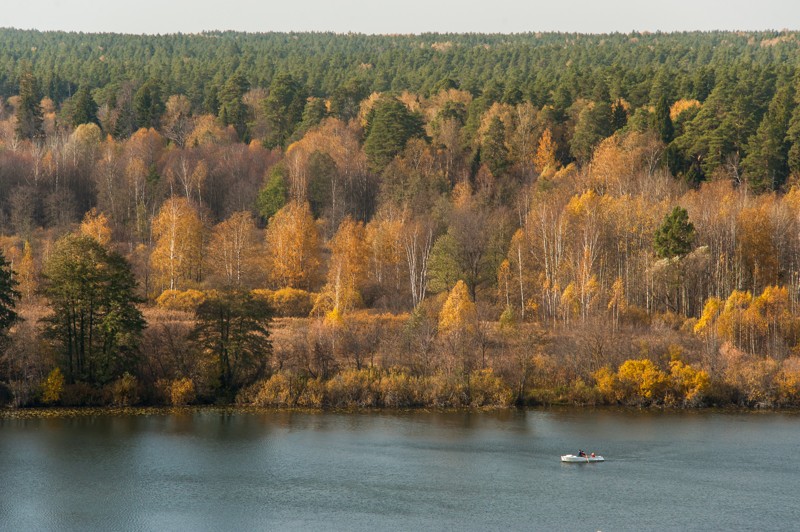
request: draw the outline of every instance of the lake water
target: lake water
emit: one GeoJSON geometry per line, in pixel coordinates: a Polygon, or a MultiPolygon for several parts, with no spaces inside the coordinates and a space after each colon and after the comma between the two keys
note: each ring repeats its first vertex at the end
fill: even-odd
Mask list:
{"type": "Polygon", "coordinates": [[[715,412],[663,413],[605,410],[550,409],[505,412],[319,413],[203,410],[146,415],[103,415],[47,419],[0,419],[0,530],[571,530],[800,530],[800,415],[789,413],[730,414],[715,412]],[[605,464],[561,464],[558,455],[577,452],[578,447],[604,455],[605,464]]]}

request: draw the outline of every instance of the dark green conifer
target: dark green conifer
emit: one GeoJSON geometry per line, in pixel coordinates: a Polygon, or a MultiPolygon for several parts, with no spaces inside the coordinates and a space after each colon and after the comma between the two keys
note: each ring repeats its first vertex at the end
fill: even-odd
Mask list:
{"type": "Polygon", "coordinates": [[[163,99],[161,86],[160,82],[154,79],[150,79],[139,88],[134,97],[133,105],[138,127],[151,128],[159,128],[161,117],[164,113],[165,109],[165,104],[163,99]]]}
{"type": "Polygon", "coordinates": [[[20,294],[14,289],[17,284],[13,276],[10,265],[0,249],[0,353],[1,355],[8,342],[8,331],[12,325],[21,319],[15,311],[16,301],[20,298],[20,294]]]}
{"type": "Polygon", "coordinates": [[[43,126],[43,114],[41,106],[41,101],[42,97],[40,91],[38,81],[31,71],[27,70],[21,76],[19,82],[19,104],[17,112],[17,120],[16,133],[19,138],[24,139],[37,139],[43,137],[44,133],[43,126]]]}
{"type": "Polygon", "coordinates": [[[509,152],[505,142],[505,127],[502,121],[499,117],[495,116],[490,123],[488,128],[483,138],[482,148],[480,153],[482,162],[485,163],[494,176],[502,176],[510,165],[509,152]]]}
{"type": "Polygon", "coordinates": [[[373,171],[380,171],[398,154],[403,150],[409,139],[417,137],[424,137],[423,121],[421,116],[412,112],[401,102],[394,98],[384,98],[375,104],[367,117],[366,136],[364,148],[373,171]]]}
{"type": "Polygon", "coordinates": [[[686,209],[676,206],[665,218],[663,222],[655,232],[654,241],[655,250],[659,257],[666,258],[671,258],[685,255],[691,251],[695,236],[695,229],[693,225],[689,220],[686,209]]]}
{"type": "Polygon", "coordinates": [[[302,85],[289,74],[281,74],[275,78],[270,86],[269,94],[263,103],[266,121],[269,129],[264,143],[266,147],[271,148],[276,147],[285,148],[288,140],[301,121],[306,104],[307,93],[302,85]]]}

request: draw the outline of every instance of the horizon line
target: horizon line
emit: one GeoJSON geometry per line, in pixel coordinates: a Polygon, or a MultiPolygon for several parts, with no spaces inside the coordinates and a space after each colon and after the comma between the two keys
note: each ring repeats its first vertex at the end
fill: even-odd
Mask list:
{"type": "Polygon", "coordinates": [[[634,29],[627,31],[586,32],[578,31],[552,30],[533,30],[517,32],[463,31],[435,31],[371,33],[359,31],[317,30],[272,30],[256,31],[232,29],[206,29],[195,31],[186,31],[142,33],[95,30],[88,31],[82,30],[23,28],[11,26],[0,26],[0,31],[9,31],[95,35],[109,35],[151,37],[188,36],[202,36],[208,34],[217,34],[232,33],[245,35],[294,34],[331,34],[339,36],[394,37],[419,37],[429,35],[442,35],[465,36],[471,35],[484,36],[566,35],[589,36],[612,36],[702,34],[722,33],[739,34],[777,33],[782,34],[795,34],[800,33],[800,29],[783,28],[779,29],[702,29],[680,30],[656,30],[634,29]]]}

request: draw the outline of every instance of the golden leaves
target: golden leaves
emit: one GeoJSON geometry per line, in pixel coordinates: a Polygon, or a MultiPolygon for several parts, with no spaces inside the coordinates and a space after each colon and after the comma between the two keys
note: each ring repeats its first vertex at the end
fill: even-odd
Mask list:
{"type": "Polygon", "coordinates": [[[445,302],[439,315],[439,333],[445,335],[457,335],[470,334],[474,332],[477,324],[477,317],[476,308],[470,297],[466,284],[460,279],[450,292],[445,302]]]}
{"type": "Polygon", "coordinates": [[[94,239],[103,246],[107,246],[111,241],[112,234],[107,217],[102,212],[98,212],[96,208],[93,208],[86,213],[80,226],[80,230],[81,234],[88,236],[94,239]]]}
{"type": "Polygon", "coordinates": [[[550,176],[559,170],[559,165],[556,158],[556,151],[558,147],[552,137],[550,128],[546,128],[542,134],[539,140],[535,156],[533,162],[535,168],[537,172],[546,177],[550,176]]]}
{"type": "Polygon", "coordinates": [[[287,287],[311,290],[318,281],[321,262],[318,231],[308,203],[292,201],[282,208],[271,218],[266,231],[266,258],[267,276],[273,286],[277,288],[287,287]]]}
{"type": "Polygon", "coordinates": [[[337,232],[330,243],[331,257],[327,283],[324,292],[329,293],[335,312],[345,312],[354,308],[362,302],[360,292],[366,280],[369,261],[369,250],[366,239],[366,233],[363,223],[354,221],[348,217],[341,223],[337,232]]]}
{"type": "Polygon", "coordinates": [[[162,287],[176,289],[189,282],[196,281],[199,275],[202,259],[203,225],[195,208],[188,199],[173,196],[165,201],[153,222],[152,229],[156,244],[150,258],[150,262],[162,287]]]}
{"type": "Polygon", "coordinates": [[[673,104],[670,108],[670,117],[672,121],[675,121],[683,112],[693,108],[700,108],[702,104],[698,100],[692,99],[680,99],[673,104]]]}
{"type": "Polygon", "coordinates": [[[208,270],[229,287],[239,287],[248,284],[254,280],[260,248],[258,241],[257,231],[252,213],[248,211],[235,212],[226,220],[215,226],[212,232],[207,255],[208,270]]]}

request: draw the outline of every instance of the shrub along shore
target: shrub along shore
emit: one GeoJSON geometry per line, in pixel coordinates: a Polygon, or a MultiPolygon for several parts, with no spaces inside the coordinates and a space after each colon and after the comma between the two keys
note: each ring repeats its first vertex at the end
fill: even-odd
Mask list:
{"type": "MultiPolygon", "coordinates": [[[[187,405],[297,409],[474,409],[564,405],[585,407],[686,408],[731,407],[750,409],[790,408],[800,406],[800,375],[789,357],[781,362],[771,359],[757,360],[729,346],[721,346],[711,364],[698,357],[679,330],[667,329],[657,338],[650,337],[649,351],[644,351],[645,338],[632,331],[617,335],[604,356],[597,355],[599,336],[587,338],[581,330],[547,334],[536,325],[511,322],[477,322],[475,330],[432,335],[429,329],[431,314],[398,315],[357,312],[342,317],[278,318],[270,323],[269,350],[259,355],[261,362],[241,374],[236,370],[229,389],[221,388],[218,358],[194,339],[197,327],[193,313],[152,307],[144,312],[150,325],[144,332],[137,370],[102,385],[66,381],[59,368],[53,370],[36,386],[19,382],[0,386],[0,398],[11,410],[53,412],[79,412],[99,406],[103,412],[115,412],[117,408],[182,407],[187,405]],[[622,345],[638,346],[639,356],[627,358],[622,345]]],[[[438,311],[444,312],[446,300],[438,311]]]]}

